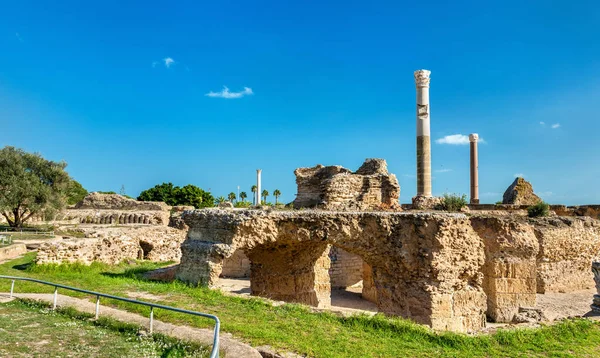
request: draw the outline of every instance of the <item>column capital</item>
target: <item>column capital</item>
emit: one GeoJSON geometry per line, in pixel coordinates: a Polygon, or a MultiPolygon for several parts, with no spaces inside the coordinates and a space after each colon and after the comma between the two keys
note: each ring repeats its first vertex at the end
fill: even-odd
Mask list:
{"type": "Polygon", "coordinates": [[[257,173],[261,173],[262,169],[257,169],[257,173]]]}
{"type": "Polygon", "coordinates": [[[417,87],[429,87],[430,83],[430,77],[431,71],[422,69],[414,72],[414,76],[417,87]]]}
{"type": "Polygon", "coordinates": [[[478,140],[479,138],[477,133],[473,133],[469,135],[469,141],[472,142],[476,142],[474,143],[478,142],[478,140]]]}

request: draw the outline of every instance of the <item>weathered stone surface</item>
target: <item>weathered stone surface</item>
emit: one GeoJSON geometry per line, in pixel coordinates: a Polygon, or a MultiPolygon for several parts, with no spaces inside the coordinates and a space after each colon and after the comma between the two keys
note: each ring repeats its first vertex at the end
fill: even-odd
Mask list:
{"type": "Polygon", "coordinates": [[[234,207],[232,203],[228,201],[224,201],[224,202],[219,203],[218,207],[222,209],[233,209],[234,207]]]}
{"type": "Polygon", "coordinates": [[[525,222],[519,222],[510,217],[480,216],[473,216],[471,220],[472,226],[482,239],[485,250],[485,264],[483,268],[484,279],[483,287],[487,297],[487,315],[493,320],[499,322],[511,322],[521,306],[536,306],[536,257],[539,251],[539,245],[535,235],[533,227],[525,222]]]}
{"type": "Polygon", "coordinates": [[[250,268],[251,270],[250,260],[244,252],[243,250],[239,249],[234,252],[232,256],[224,260],[221,275],[222,277],[239,278],[245,278],[250,277],[250,268]]]}
{"type": "Polygon", "coordinates": [[[111,264],[116,264],[126,259],[143,259],[160,262],[169,261],[179,261],[181,257],[180,245],[186,237],[186,232],[168,227],[143,227],[141,228],[130,228],[126,230],[117,228],[97,229],[81,229],[87,237],[82,239],[59,239],[44,243],[39,248],[36,262],[41,264],[48,263],[79,262],[90,264],[95,261],[111,264]]]}
{"type": "Polygon", "coordinates": [[[169,224],[170,218],[170,211],[156,211],[152,210],[131,212],[133,211],[128,211],[105,209],[66,209],[63,214],[60,221],[66,221],[81,224],[98,224],[107,225],[112,224],[131,225],[136,224],[159,225],[165,225],[169,224]]]}
{"type": "Polygon", "coordinates": [[[188,237],[182,245],[182,258],[176,278],[195,284],[214,284],[221,273],[224,259],[232,256],[236,250],[243,248],[251,262],[251,287],[253,294],[295,302],[301,302],[317,306],[329,305],[330,287],[328,246],[332,245],[362,258],[371,268],[372,281],[376,290],[376,301],[381,312],[403,316],[439,329],[466,331],[478,329],[484,324],[486,299],[483,290],[481,268],[484,262],[483,243],[473,230],[467,217],[461,214],[408,214],[385,212],[321,212],[311,211],[289,212],[271,212],[251,210],[229,211],[212,209],[184,213],[183,218],[189,228],[188,237]]]}
{"type": "Polygon", "coordinates": [[[440,205],[443,201],[443,197],[430,197],[420,196],[416,196],[412,198],[412,210],[430,210],[434,209],[440,205]]]}
{"type": "Polygon", "coordinates": [[[164,210],[168,211],[172,208],[163,202],[149,202],[139,201],[116,194],[102,194],[95,192],[89,194],[80,202],[75,205],[75,209],[102,209],[125,210],[156,211],[155,210],[161,211],[164,210]]]}
{"type": "Polygon", "coordinates": [[[585,217],[556,217],[552,218],[540,218],[528,220],[535,225],[535,233],[540,245],[540,251],[537,258],[537,293],[556,292],[566,292],[593,287],[593,275],[589,268],[593,261],[600,259],[600,221],[585,217]]]}
{"type": "Polygon", "coordinates": [[[514,181],[507,189],[504,194],[502,203],[505,204],[528,205],[534,205],[542,200],[536,195],[534,193],[532,185],[529,182],[522,178],[518,176],[514,181]]]}
{"type": "Polygon", "coordinates": [[[382,159],[367,159],[359,169],[354,173],[347,169],[340,166],[324,166],[320,165],[310,168],[299,168],[295,170],[296,180],[298,191],[294,204],[295,209],[305,207],[338,210],[360,210],[389,209],[400,210],[399,200],[400,188],[396,176],[387,172],[387,163],[382,159]]]}
{"type": "Polygon", "coordinates": [[[5,260],[10,260],[20,256],[26,253],[27,249],[25,244],[14,244],[4,247],[0,247],[0,262],[4,261],[5,260]]]}

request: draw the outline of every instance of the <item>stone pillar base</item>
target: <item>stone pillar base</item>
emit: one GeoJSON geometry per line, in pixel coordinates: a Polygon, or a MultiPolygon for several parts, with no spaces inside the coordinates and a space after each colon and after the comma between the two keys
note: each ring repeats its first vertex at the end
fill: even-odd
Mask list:
{"type": "Polygon", "coordinates": [[[477,205],[481,202],[480,201],[479,199],[471,199],[470,202],[470,204],[477,205]]]}

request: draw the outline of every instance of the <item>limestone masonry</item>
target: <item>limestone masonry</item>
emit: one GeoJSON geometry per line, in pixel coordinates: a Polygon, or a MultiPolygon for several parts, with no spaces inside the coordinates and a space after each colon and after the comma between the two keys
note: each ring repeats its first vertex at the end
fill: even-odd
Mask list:
{"type": "Polygon", "coordinates": [[[381,159],[367,159],[357,171],[353,172],[340,166],[326,166],[320,165],[310,168],[299,168],[294,171],[298,188],[297,196],[293,203],[295,208],[305,207],[332,210],[364,210],[387,209],[399,209],[400,186],[395,175],[388,172],[386,160],[381,159]]]}
{"type": "Polygon", "coordinates": [[[594,286],[590,265],[600,251],[600,226],[597,220],[577,217],[556,217],[531,219],[527,217],[431,213],[297,211],[223,210],[207,209],[184,212],[182,219],[190,229],[182,246],[182,258],[175,277],[189,283],[214,285],[225,270],[242,272],[249,262],[252,294],[274,299],[325,307],[329,306],[331,288],[353,285],[362,274],[363,297],[376,303],[381,312],[406,317],[434,328],[458,331],[473,331],[484,327],[486,316],[498,322],[510,322],[519,312],[520,307],[536,306],[536,293],[577,289],[594,286]],[[364,266],[359,268],[359,258],[364,266]]]}
{"type": "Polygon", "coordinates": [[[531,184],[524,179],[518,176],[514,181],[507,189],[504,194],[502,203],[505,204],[528,205],[533,205],[541,201],[542,201],[538,196],[534,194],[533,188],[531,184]]]}

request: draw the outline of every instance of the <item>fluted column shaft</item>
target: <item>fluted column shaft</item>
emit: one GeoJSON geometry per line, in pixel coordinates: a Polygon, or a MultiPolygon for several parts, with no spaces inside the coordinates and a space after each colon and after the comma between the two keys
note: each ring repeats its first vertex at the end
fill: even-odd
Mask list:
{"type": "Polygon", "coordinates": [[[474,133],[469,135],[470,147],[470,204],[479,204],[478,171],[478,134],[474,133]]]}

